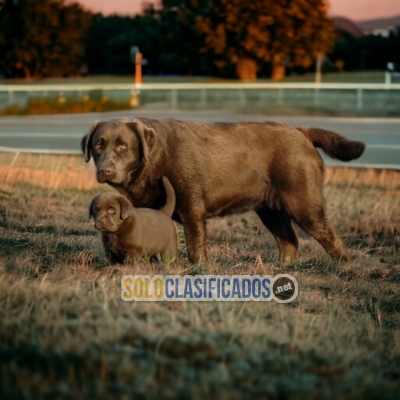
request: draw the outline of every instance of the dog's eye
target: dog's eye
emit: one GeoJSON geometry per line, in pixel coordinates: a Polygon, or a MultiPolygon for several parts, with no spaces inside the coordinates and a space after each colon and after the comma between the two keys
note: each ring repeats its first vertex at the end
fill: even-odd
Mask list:
{"type": "Polygon", "coordinates": [[[122,143],[118,145],[117,148],[118,151],[123,151],[127,150],[127,145],[122,143]]]}
{"type": "Polygon", "coordinates": [[[101,150],[102,148],[102,144],[101,143],[97,143],[95,146],[96,151],[97,150],[101,150]]]}
{"type": "Polygon", "coordinates": [[[111,207],[109,208],[108,209],[108,213],[113,214],[115,214],[115,209],[111,207]]]}

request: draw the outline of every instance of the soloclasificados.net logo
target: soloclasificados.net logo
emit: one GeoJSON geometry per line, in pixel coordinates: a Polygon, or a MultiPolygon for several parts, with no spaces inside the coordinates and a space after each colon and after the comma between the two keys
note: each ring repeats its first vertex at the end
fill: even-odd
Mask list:
{"type": "Polygon", "coordinates": [[[157,275],[152,277],[148,275],[124,275],[121,280],[121,298],[125,301],[267,301],[274,300],[279,303],[288,303],[294,301],[298,294],[298,282],[293,276],[286,274],[280,274],[273,277],[264,275],[235,275],[231,276],[211,275],[182,276],[178,275],[157,275]]]}

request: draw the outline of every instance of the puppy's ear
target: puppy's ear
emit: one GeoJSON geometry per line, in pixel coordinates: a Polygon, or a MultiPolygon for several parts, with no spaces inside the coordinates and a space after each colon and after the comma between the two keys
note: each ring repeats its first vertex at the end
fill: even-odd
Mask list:
{"type": "Polygon", "coordinates": [[[90,150],[92,137],[98,125],[98,121],[95,121],[90,130],[88,134],[83,137],[81,141],[81,147],[82,151],[84,154],[85,158],[85,162],[90,162],[91,152],[90,150]]]}
{"type": "Polygon", "coordinates": [[[127,198],[121,195],[121,196],[118,197],[118,199],[120,206],[120,219],[123,220],[127,218],[132,212],[133,210],[133,206],[127,198]]]}
{"type": "Polygon", "coordinates": [[[127,122],[127,126],[137,135],[141,144],[142,154],[142,161],[144,162],[148,161],[149,154],[151,153],[155,146],[157,139],[157,135],[155,131],[151,128],[147,126],[142,122],[138,120],[134,120],[133,122],[127,122]]]}
{"type": "Polygon", "coordinates": [[[96,200],[97,196],[93,198],[89,207],[89,220],[90,222],[91,218],[94,218],[93,208],[96,200]]]}

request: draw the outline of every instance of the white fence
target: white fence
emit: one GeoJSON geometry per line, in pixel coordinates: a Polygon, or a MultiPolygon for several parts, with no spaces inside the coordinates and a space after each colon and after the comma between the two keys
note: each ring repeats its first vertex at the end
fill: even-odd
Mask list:
{"type": "MultiPolygon", "coordinates": [[[[141,85],[122,83],[49,84],[20,84],[0,85],[0,108],[16,105],[22,108],[32,99],[57,99],[61,97],[68,99],[90,98],[97,99],[124,100],[128,105],[131,99],[136,106],[148,108],[149,114],[166,109],[203,110],[218,112],[222,109],[267,114],[283,111],[289,115],[312,114],[344,115],[370,117],[395,116],[400,117],[400,84],[391,82],[381,83],[278,83],[249,82],[245,83],[213,83],[145,83],[141,85]]],[[[68,147],[72,150],[60,150],[59,143],[46,144],[38,143],[33,134],[28,139],[37,142],[28,149],[21,149],[15,133],[19,131],[19,127],[5,128],[11,119],[3,119],[5,125],[1,127],[0,137],[2,141],[0,151],[24,151],[46,153],[80,153],[77,138],[73,137],[73,130],[64,136],[74,143],[68,147]]],[[[352,163],[353,167],[370,167],[399,169],[399,143],[397,139],[392,142],[377,142],[368,146],[363,159],[352,163]]],[[[328,165],[341,165],[331,160],[327,160],[328,165]]],[[[50,132],[49,140],[60,135],[50,132]]],[[[378,126],[376,132],[377,138],[382,131],[378,126]]],[[[393,125],[393,118],[388,118],[386,122],[393,125]]],[[[395,131],[398,136],[397,124],[390,132],[395,131]]],[[[79,131],[79,137],[85,128],[79,131]]]]}
{"type": "Polygon", "coordinates": [[[0,85],[0,109],[12,106],[26,107],[30,99],[64,97],[68,99],[78,99],[84,96],[95,99],[106,98],[110,100],[127,102],[133,98],[137,99],[131,104],[156,107],[160,109],[170,108],[179,109],[223,109],[252,110],[260,112],[273,112],[280,109],[288,109],[300,112],[320,112],[336,115],[400,116],[400,83],[393,83],[388,80],[383,83],[324,83],[318,84],[310,82],[280,83],[263,83],[257,82],[229,83],[145,83],[141,85],[122,83],[38,84],[16,84],[0,85]]]}
{"type": "Polygon", "coordinates": [[[192,90],[211,89],[215,90],[236,89],[257,89],[261,90],[274,89],[324,89],[347,90],[400,90],[400,83],[391,83],[390,81],[383,83],[324,83],[302,82],[289,82],[265,83],[266,82],[215,83],[144,83],[140,85],[133,83],[129,84],[125,83],[112,83],[48,84],[6,84],[0,85],[0,92],[41,92],[46,91],[51,92],[83,91],[81,92],[96,90],[130,90],[134,91],[159,90],[192,90]]]}

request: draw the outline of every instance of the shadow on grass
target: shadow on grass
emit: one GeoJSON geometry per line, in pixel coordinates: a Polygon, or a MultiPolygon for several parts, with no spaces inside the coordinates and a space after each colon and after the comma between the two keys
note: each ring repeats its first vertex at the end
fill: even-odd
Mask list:
{"type": "MultiPolygon", "coordinates": [[[[44,225],[28,226],[24,225],[14,222],[9,222],[4,219],[0,221],[0,228],[3,228],[23,233],[46,234],[53,234],[71,236],[97,236],[98,234],[96,230],[90,229],[79,229],[63,227],[59,227],[52,225],[44,225]]],[[[0,216],[1,219],[1,213],[0,216]]]]}

